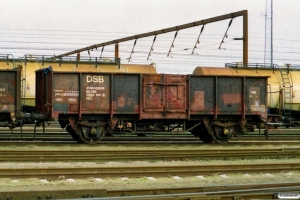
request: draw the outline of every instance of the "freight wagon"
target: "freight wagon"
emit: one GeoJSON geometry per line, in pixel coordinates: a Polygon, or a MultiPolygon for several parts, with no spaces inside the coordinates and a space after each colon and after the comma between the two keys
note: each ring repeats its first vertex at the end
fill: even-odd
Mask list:
{"type": "Polygon", "coordinates": [[[226,143],[236,134],[243,134],[254,129],[254,125],[267,122],[267,83],[268,76],[233,76],[217,75],[219,76],[160,74],[118,73],[92,72],[67,72],[42,69],[36,72],[36,113],[40,121],[47,120],[54,120],[59,122],[62,128],[66,129],[76,141],[92,144],[98,143],[105,134],[116,133],[144,134],[162,132],[174,133],[177,128],[185,132],[191,132],[205,142],[215,141],[219,143],[226,143]]]}
{"type": "Polygon", "coordinates": [[[8,127],[11,129],[17,126],[18,126],[18,112],[21,106],[20,97],[20,92],[21,94],[20,87],[20,70],[18,67],[17,69],[11,70],[0,70],[0,126],[3,127],[8,127]]]}
{"type": "Polygon", "coordinates": [[[266,66],[263,64],[250,63],[244,66],[240,63],[228,63],[225,68],[223,67],[199,67],[195,68],[193,74],[198,75],[216,75],[241,76],[245,75],[260,76],[271,76],[268,80],[268,121],[267,123],[269,127],[273,127],[283,126],[288,127],[294,125],[300,124],[300,86],[299,82],[300,78],[300,66],[296,66],[287,64],[281,67],[277,65],[270,66],[266,66]]]}

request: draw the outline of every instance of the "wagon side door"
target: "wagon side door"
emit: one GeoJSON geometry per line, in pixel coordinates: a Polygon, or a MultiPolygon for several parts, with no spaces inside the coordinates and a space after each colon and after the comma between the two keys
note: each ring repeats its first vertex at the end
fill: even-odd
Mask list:
{"type": "Polygon", "coordinates": [[[185,75],[156,74],[148,74],[143,76],[143,109],[142,118],[186,118],[186,105],[187,79],[185,75]]]}

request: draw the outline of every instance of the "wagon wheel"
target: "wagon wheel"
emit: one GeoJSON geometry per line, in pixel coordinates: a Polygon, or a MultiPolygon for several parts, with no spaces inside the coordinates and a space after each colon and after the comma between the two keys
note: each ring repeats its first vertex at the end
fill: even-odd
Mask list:
{"type": "Polygon", "coordinates": [[[264,133],[266,139],[267,141],[269,137],[268,130],[269,129],[266,129],[265,128],[264,133]]]}
{"type": "Polygon", "coordinates": [[[92,134],[88,127],[81,127],[79,124],[78,128],[79,132],[79,137],[81,141],[87,144],[96,144],[102,139],[104,135],[103,126],[101,126],[94,129],[98,132],[96,134],[92,134]]]}
{"type": "Polygon", "coordinates": [[[76,141],[79,143],[83,143],[82,142],[78,134],[74,131],[70,125],[69,124],[66,128],[66,130],[69,134],[70,132],[71,137],[76,141]]]}
{"type": "Polygon", "coordinates": [[[200,140],[201,140],[205,143],[212,143],[213,142],[213,138],[212,137],[207,131],[204,131],[200,133],[199,136],[200,140]]]}
{"type": "Polygon", "coordinates": [[[193,129],[191,132],[193,135],[199,137],[201,141],[203,141],[205,143],[212,143],[213,141],[212,137],[208,132],[205,127],[200,127],[202,128],[193,129]]]}
{"type": "Polygon", "coordinates": [[[233,135],[231,131],[230,131],[226,134],[223,128],[216,126],[213,127],[213,132],[212,137],[214,141],[220,144],[224,144],[229,142],[233,135]]]}
{"type": "Polygon", "coordinates": [[[76,142],[81,143],[82,143],[81,139],[80,138],[78,134],[77,136],[77,134],[74,130],[70,132],[69,132],[71,136],[76,142]]]}

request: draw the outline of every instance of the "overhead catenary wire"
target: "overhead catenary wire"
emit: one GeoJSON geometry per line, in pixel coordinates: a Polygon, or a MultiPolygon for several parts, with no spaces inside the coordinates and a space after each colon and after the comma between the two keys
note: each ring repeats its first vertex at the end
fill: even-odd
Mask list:
{"type": "MultiPolygon", "coordinates": [[[[1,45],[1,49],[3,53],[7,53],[7,49],[14,53],[12,54],[19,53],[23,55],[27,53],[32,53],[29,51],[34,51],[40,53],[41,51],[48,54],[61,53],[71,50],[78,47],[72,47],[72,44],[67,46],[63,45],[57,46],[60,44],[55,38],[51,38],[58,44],[54,45],[43,45],[42,40],[41,43],[37,42],[31,43],[37,45],[32,45],[29,43],[25,43],[22,47],[21,44],[23,43],[12,43],[5,46],[1,45]],[[19,50],[25,50],[22,52],[19,50]]],[[[230,54],[228,50],[227,53],[229,54],[224,54],[221,56],[217,54],[212,51],[212,46],[218,43],[214,42],[210,43],[212,44],[206,43],[210,40],[214,41],[219,35],[215,34],[210,36],[211,39],[208,39],[209,36],[203,37],[206,34],[201,34],[201,48],[199,48],[199,52],[201,49],[201,58],[208,60],[208,59],[212,59],[214,61],[208,61],[212,63],[218,60],[221,60],[220,57],[225,59],[222,63],[227,62],[228,59],[232,59],[234,61],[239,61],[240,57],[234,55],[240,52],[237,47],[241,45],[230,41],[226,41],[226,48],[230,49],[230,54]],[[203,54],[202,51],[211,52],[210,54],[203,54]],[[228,43],[231,43],[232,47],[228,48],[228,43]]],[[[203,61],[198,59],[194,59],[191,57],[186,57],[186,52],[182,51],[186,47],[185,42],[182,43],[181,41],[191,41],[197,36],[190,34],[186,34],[189,37],[184,37],[184,40],[181,39],[181,36],[185,35],[183,31],[182,31],[176,40],[176,48],[172,48],[172,54],[178,58],[177,60],[173,59],[174,63],[182,63],[181,60],[184,56],[192,61],[188,63],[194,63],[194,65],[198,65],[203,61]]],[[[288,56],[290,61],[297,61],[299,57],[299,52],[296,47],[291,48],[288,44],[287,46],[278,46],[277,51],[274,52],[276,55],[274,62],[282,61],[286,63],[287,61],[283,58],[288,56]]],[[[151,59],[155,62],[159,61],[162,65],[170,63],[170,59],[166,60],[163,58],[168,47],[166,44],[162,44],[157,41],[155,44],[155,52],[153,52],[151,59]]],[[[145,61],[145,58],[148,52],[148,51],[144,49],[148,49],[149,45],[138,42],[140,43],[136,46],[137,50],[135,52],[135,62],[140,62],[145,61]],[[137,51],[139,47],[145,50],[143,51],[137,51]],[[144,55],[139,56],[140,53],[144,55]]],[[[262,46],[251,44],[252,49],[249,49],[249,52],[252,56],[248,59],[257,60],[262,59],[261,55],[259,55],[263,53],[260,48],[262,46]]],[[[172,39],[170,35],[161,35],[163,36],[158,38],[163,38],[167,42],[172,39]]],[[[123,49],[130,49],[129,44],[123,43],[123,49]]],[[[104,50],[109,53],[115,52],[108,47],[104,50]]],[[[128,51],[121,50],[120,52],[121,54],[128,53],[128,51]]],[[[254,39],[258,39],[262,40],[264,38],[252,37],[250,38],[254,39]]],[[[290,41],[283,39],[277,39],[276,41],[290,41]]],[[[90,52],[91,56],[96,53],[90,52]]],[[[79,45],[79,49],[81,45],[86,45],[83,43],[79,45]]],[[[291,40],[290,42],[295,42],[295,40],[291,40]]],[[[146,37],[143,41],[147,41],[146,37]]],[[[89,39],[88,34],[86,39],[89,39]]],[[[62,39],[68,38],[67,36],[62,39]]],[[[97,39],[91,39],[95,41],[97,39]]],[[[123,55],[119,57],[125,57],[123,55]]],[[[147,39],[150,41],[150,38],[147,39]]]]}

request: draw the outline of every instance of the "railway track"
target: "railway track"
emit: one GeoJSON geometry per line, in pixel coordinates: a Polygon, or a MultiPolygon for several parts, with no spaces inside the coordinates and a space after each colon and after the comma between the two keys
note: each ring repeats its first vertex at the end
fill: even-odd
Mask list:
{"type": "MultiPolygon", "coordinates": [[[[216,143],[211,143],[207,144],[200,141],[199,140],[187,141],[182,138],[169,138],[164,140],[160,139],[154,140],[155,139],[149,140],[117,140],[102,141],[93,147],[99,147],[103,146],[110,147],[118,146],[122,145],[124,148],[129,147],[148,147],[159,146],[164,147],[172,145],[189,146],[193,146],[197,147],[201,146],[214,147],[218,147],[223,146],[216,143]]],[[[46,146],[61,147],[67,146],[74,147],[86,147],[91,145],[79,144],[74,141],[34,141],[0,141],[0,145],[5,146],[11,146],[20,147],[26,145],[30,145],[38,147],[48,147],[46,146]]],[[[273,146],[282,145],[290,145],[295,146],[300,145],[300,140],[277,140],[269,141],[271,140],[266,141],[250,140],[243,141],[245,140],[233,140],[225,145],[223,145],[227,147],[244,146],[256,146],[275,145],[273,146]]]]}
{"type": "MultiPolygon", "coordinates": [[[[33,133],[34,125],[26,125],[22,128],[23,132],[22,136],[19,129],[14,129],[13,132],[7,130],[7,128],[0,128],[0,144],[20,145],[31,144],[43,146],[44,145],[63,145],[70,144],[79,145],[65,130],[60,128],[58,124],[53,124],[50,126],[46,126],[43,134],[43,127],[37,127],[37,131],[35,135],[33,133]]],[[[178,133],[174,134],[150,134],[143,136],[139,136],[132,134],[123,135],[115,134],[111,136],[105,136],[98,145],[126,145],[137,146],[141,145],[146,146],[150,146],[159,144],[162,145],[176,144],[183,145],[204,145],[198,138],[189,133],[178,133]]],[[[262,130],[260,134],[257,129],[255,132],[247,134],[242,137],[233,137],[229,143],[225,146],[244,145],[248,146],[253,145],[300,145],[300,133],[298,129],[294,128],[287,129],[269,129],[269,138],[266,140],[262,130]]],[[[213,144],[204,144],[213,146],[220,144],[212,143],[213,144]]]]}
{"type": "Polygon", "coordinates": [[[70,162],[107,161],[141,160],[180,160],[201,159],[205,160],[210,159],[216,160],[221,159],[243,159],[282,158],[296,158],[300,157],[300,148],[282,148],[266,149],[251,148],[247,149],[239,149],[205,150],[189,149],[181,150],[183,149],[171,150],[121,150],[77,150],[35,150],[0,150],[0,162],[50,162],[65,161],[70,162]]]}
{"type": "MultiPolygon", "coordinates": [[[[125,136],[119,136],[117,135],[108,137],[104,137],[99,144],[107,144],[118,143],[116,144],[125,143],[139,143],[144,144],[148,142],[151,144],[156,142],[167,143],[173,142],[175,143],[198,144],[203,144],[203,142],[197,137],[190,135],[184,134],[186,135],[174,135],[172,136],[168,135],[144,136],[142,137],[133,135],[125,136]]],[[[0,133],[0,143],[12,143],[16,142],[39,143],[37,142],[46,143],[74,143],[78,144],[70,135],[63,133],[54,133],[39,134],[34,138],[32,133],[24,134],[22,138],[18,133],[5,135],[0,133]]],[[[225,145],[230,145],[235,144],[239,142],[246,142],[244,141],[260,144],[277,144],[280,142],[284,144],[300,144],[300,136],[296,135],[292,135],[288,136],[284,135],[270,135],[267,141],[263,135],[256,134],[242,137],[233,137],[230,142],[225,145]]]]}
{"type": "MultiPolygon", "coordinates": [[[[73,138],[63,129],[62,129],[56,124],[50,126],[45,128],[44,133],[42,127],[38,127],[35,136],[33,132],[34,126],[30,125],[26,125],[22,128],[23,132],[21,135],[20,129],[15,129],[12,131],[10,131],[6,128],[0,128],[0,141],[51,141],[70,142],[74,142],[73,138]]],[[[197,142],[201,142],[198,137],[194,137],[191,133],[180,133],[178,132],[173,134],[156,134],[154,133],[145,135],[143,137],[132,134],[129,133],[125,135],[120,134],[115,134],[111,136],[104,137],[101,142],[120,141],[178,141],[197,142]]],[[[300,141],[300,132],[298,128],[291,128],[287,129],[269,129],[269,137],[267,141],[300,141]]],[[[246,134],[242,137],[233,137],[231,141],[252,141],[256,140],[261,141],[266,141],[263,131],[262,129],[260,134],[258,129],[255,132],[246,134]]]]}
{"type": "Polygon", "coordinates": [[[180,200],[193,199],[204,199],[208,200],[225,199],[233,200],[236,199],[277,199],[279,194],[283,192],[292,192],[297,193],[300,189],[300,182],[293,182],[289,183],[256,184],[244,185],[220,185],[216,186],[194,187],[158,188],[136,189],[120,189],[116,190],[96,189],[74,190],[65,190],[43,191],[27,191],[5,192],[0,192],[0,199],[54,199],[82,198],[113,199],[157,199],[161,200],[172,199],[180,200]]]}
{"type": "Polygon", "coordinates": [[[54,168],[13,168],[15,169],[7,168],[0,168],[0,178],[54,178],[56,179],[60,176],[64,176],[64,178],[83,178],[96,177],[105,178],[126,177],[135,178],[143,176],[147,177],[184,176],[212,175],[219,173],[229,174],[236,173],[260,173],[265,172],[269,173],[289,171],[300,171],[300,163],[269,163],[267,164],[249,164],[203,165],[186,165],[178,166],[180,165],[172,166],[169,165],[165,166],[134,166],[112,167],[90,167],[54,168]]]}

